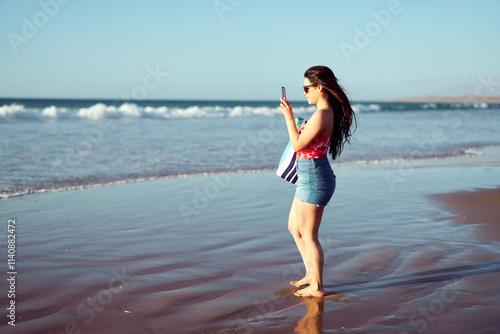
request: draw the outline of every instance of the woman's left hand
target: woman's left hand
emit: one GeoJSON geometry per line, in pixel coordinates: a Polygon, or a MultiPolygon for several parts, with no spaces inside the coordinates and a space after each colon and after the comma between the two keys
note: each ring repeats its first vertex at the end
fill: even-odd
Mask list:
{"type": "Polygon", "coordinates": [[[291,103],[288,102],[285,98],[281,98],[281,105],[280,103],[281,110],[285,118],[289,118],[294,119],[294,117],[291,103]]]}

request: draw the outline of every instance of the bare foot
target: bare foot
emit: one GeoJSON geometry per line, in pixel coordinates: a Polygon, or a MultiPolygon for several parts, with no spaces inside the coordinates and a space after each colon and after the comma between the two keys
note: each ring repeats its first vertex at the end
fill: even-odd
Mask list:
{"type": "Polygon", "coordinates": [[[305,277],[297,281],[290,281],[290,284],[296,287],[300,287],[305,286],[310,284],[310,281],[308,277],[306,275],[305,277]]]}
{"type": "Polygon", "coordinates": [[[323,288],[319,288],[316,286],[309,286],[309,287],[299,290],[294,293],[295,296],[302,297],[320,297],[320,298],[324,296],[324,290],[323,288]]]}

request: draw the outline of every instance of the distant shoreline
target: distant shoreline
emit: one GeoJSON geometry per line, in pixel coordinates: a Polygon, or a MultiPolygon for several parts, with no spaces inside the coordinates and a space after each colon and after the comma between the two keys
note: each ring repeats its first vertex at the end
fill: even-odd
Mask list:
{"type": "Polygon", "coordinates": [[[500,96],[470,96],[448,97],[435,97],[424,96],[420,97],[413,97],[398,99],[387,100],[383,102],[404,102],[427,103],[500,103],[500,96]]]}

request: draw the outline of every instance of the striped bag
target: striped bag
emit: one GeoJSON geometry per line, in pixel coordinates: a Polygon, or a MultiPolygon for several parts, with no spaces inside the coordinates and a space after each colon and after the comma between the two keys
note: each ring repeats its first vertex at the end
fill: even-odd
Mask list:
{"type": "MultiPolygon", "coordinates": [[[[280,160],[276,174],[285,180],[293,184],[295,184],[298,178],[296,168],[297,164],[296,153],[293,148],[290,141],[289,141],[287,146],[284,151],[280,160]]],[[[296,117],[295,122],[298,130],[307,122],[302,118],[296,117]]]]}

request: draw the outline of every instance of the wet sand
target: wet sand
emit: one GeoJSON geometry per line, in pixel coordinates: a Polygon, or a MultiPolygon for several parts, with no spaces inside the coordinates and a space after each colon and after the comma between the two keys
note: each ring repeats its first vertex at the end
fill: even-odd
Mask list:
{"type": "MultiPolygon", "coordinates": [[[[483,156],[376,165],[335,167],[338,185],[331,204],[326,208],[320,234],[325,256],[325,299],[303,299],[293,296],[289,281],[305,274],[299,255],[287,230],[287,216],[294,188],[270,172],[188,177],[56,193],[35,194],[0,202],[3,219],[15,218],[17,236],[16,327],[8,326],[3,306],[1,333],[321,333],[468,333],[495,333],[500,331],[500,241],[494,232],[482,233],[484,225],[498,233],[498,196],[500,184],[500,149],[486,149],[483,156]]],[[[0,305],[7,305],[4,283],[0,305]]],[[[2,254],[8,253],[2,244],[2,254]]]]}
{"type": "Polygon", "coordinates": [[[477,224],[479,236],[489,240],[495,240],[500,241],[500,188],[495,189],[478,189],[474,191],[466,191],[432,196],[436,199],[443,202],[444,206],[452,212],[456,212],[455,222],[462,223],[477,224]]]}

